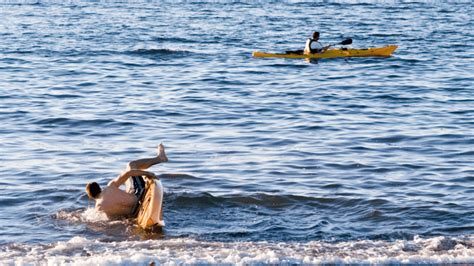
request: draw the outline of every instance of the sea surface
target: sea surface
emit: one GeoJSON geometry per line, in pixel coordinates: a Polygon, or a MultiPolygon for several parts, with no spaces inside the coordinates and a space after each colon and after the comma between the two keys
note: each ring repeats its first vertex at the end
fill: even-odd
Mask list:
{"type": "Polygon", "coordinates": [[[290,1],[228,2],[80,1],[1,1],[0,12],[0,265],[98,264],[102,265],[191,264],[335,264],[474,263],[474,7],[470,1],[290,1]],[[160,233],[148,233],[137,228],[131,220],[111,220],[94,210],[84,191],[85,184],[93,180],[105,185],[123,171],[130,160],[154,156],[159,143],[164,143],[170,161],[153,167],[165,186],[164,205],[165,229],[160,233]],[[252,51],[280,52],[301,49],[314,30],[320,31],[322,44],[337,43],[352,37],[354,49],[394,44],[399,46],[392,57],[315,60],[252,58],[252,51]]]}

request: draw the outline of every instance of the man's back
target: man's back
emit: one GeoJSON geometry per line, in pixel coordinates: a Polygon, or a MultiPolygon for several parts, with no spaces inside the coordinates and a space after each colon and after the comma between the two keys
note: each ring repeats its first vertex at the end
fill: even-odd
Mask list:
{"type": "Polygon", "coordinates": [[[136,196],[128,193],[120,189],[113,184],[109,184],[102,192],[100,198],[96,202],[96,208],[101,211],[105,212],[109,217],[124,216],[132,215],[131,214],[133,208],[137,202],[136,196]]]}

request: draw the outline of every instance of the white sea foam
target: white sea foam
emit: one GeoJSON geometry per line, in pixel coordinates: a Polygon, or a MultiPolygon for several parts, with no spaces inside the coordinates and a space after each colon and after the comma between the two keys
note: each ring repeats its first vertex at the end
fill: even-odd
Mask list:
{"type": "Polygon", "coordinates": [[[84,210],[69,211],[63,210],[58,212],[56,215],[57,218],[67,220],[74,222],[89,222],[91,223],[108,221],[109,220],[106,214],[93,208],[88,208],[84,210]]]}
{"type": "Polygon", "coordinates": [[[75,237],[70,240],[49,245],[11,245],[0,249],[0,264],[15,264],[20,265],[38,263],[51,265],[62,264],[85,265],[95,264],[106,265],[126,265],[147,264],[151,262],[173,265],[182,264],[324,264],[392,264],[443,263],[474,263],[474,235],[455,238],[440,237],[426,238],[417,237],[412,241],[400,240],[391,242],[366,240],[332,243],[317,241],[305,243],[234,242],[207,242],[186,238],[162,240],[111,242],[102,242],[81,237],[75,237]]]}
{"type": "Polygon", "coordinates": [[[84,220],[82,221],[93,222],[108,221],[108,219],[107,215],[103,212],[99,211],[94,208],[88,208],[83,212],[81,214],[81,218],[84,220]]]}

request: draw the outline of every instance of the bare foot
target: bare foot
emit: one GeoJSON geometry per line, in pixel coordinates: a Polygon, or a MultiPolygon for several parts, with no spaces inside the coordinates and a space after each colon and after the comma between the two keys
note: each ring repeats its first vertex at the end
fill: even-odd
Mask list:
{"type": "Polygon", "coordinates": [[[168,157],[166,156],[165,149],[164,145],[162,143],[158,146],[157,150],[158,148],[157,156],[161,163],[162,162],[168,162],[168,157]]]}

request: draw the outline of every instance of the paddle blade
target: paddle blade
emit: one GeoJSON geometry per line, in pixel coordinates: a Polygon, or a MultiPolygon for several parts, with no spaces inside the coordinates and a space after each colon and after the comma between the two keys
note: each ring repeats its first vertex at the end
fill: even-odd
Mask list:
{"type": "Polygon", "coordinates": [[[348,39],[347,39],[341,42],[340,45],[348,45],[352,44],[352,39],[350,38],[348,39]]]}

